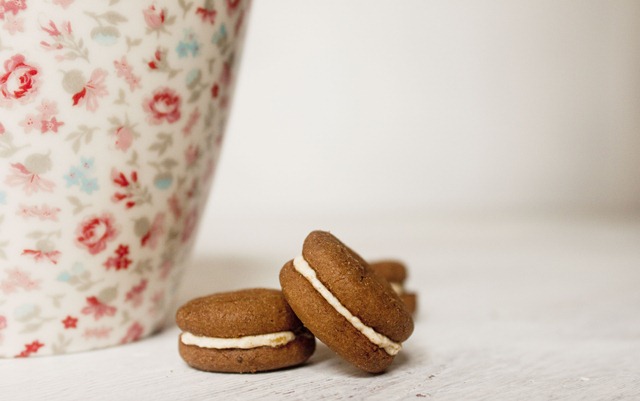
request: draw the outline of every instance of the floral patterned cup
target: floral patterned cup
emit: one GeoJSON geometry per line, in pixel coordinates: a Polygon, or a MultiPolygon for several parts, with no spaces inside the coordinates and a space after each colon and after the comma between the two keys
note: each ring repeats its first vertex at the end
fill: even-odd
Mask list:
{"type": "Polygon", "coordinates": [[[83,0],[0,0],[0,357],[23,357],[80,351],[131,342],[160,329],[167,314],[206,199],[220,149],[249,5],[243,0],[83,0]]]}

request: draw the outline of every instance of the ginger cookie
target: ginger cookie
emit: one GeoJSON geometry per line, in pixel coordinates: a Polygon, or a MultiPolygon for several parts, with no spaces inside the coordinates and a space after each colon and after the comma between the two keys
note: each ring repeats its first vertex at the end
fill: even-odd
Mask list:
{"type": "Polygon", "coordinates": [[[215,372],[233,372],[238,373],[268,371],[303,364],[315,351],[315,339],[294,314],[280,291],[271,289],[249,289],[216,294],[194,299],[181,306],[176,315],[177,326],[182,330],[179,340],[179,353],[186,363],[196,369],[215,372]]]}
{"type": "Polygon", "coordinates": [[[407,292],[404,286],[407,276],[407,271],[406,267],[402,262],[395,260],[382,260],[369,263],[370,268],[376,273],[388,281],[391,286],[403,301],[411,313],[414,314],[417,308],[417,294],[413,292],[407,292]]]}
{"type": "Polygon", "coordinates": [[[375,373],[385,371],[402,347],[401,343],[411,335],[414,326],[411,315],[404,304],[386,281],[372,271],[361,257],[328,232],[314,231],[308,235],[303,244],[302,255],[286,263],[280,271],[280,281],[284,295],[292,309],[303,323],[317,338],[350,363],[368,372],[375,373]]]}

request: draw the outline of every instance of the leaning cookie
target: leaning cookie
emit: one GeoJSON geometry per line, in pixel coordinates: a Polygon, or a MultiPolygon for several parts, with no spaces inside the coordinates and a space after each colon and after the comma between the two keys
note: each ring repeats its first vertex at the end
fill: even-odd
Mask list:
{"type": "Polygon", "coordinates": [[[191,300],[179,309],[176,316],[176,323],[182,331],[179,341],[179,353],[186,363],[199,370],[218,372],[233,372],[237,373],[267,371],[298,365],[306,361],[315,351],[315,339],[294,314],[280,291],[268,289],[248,289],[238,291],[216,294],[191,300]]]}
{"type": "Polygon", "coordinates": [[[386,281],[371,271],[364,260],[328,232],[314,231],[305,239],[301,255],[286,263],[280,273],[280,281],[284,295],[296,314],[315,336],[347,361],[364,370],[373,373],[384,371],[391,363],[402,347],[401,343],[409,337],[413,330],[413,321],[405,306],[386,281]]]}
{"type": "Polygon", "coordinates": [[[387,280],[393,289],[403,301],[411,313],[414,314],[417,308],[417,297],[416,293],[406,291],[404,284],[407,277],[407,269],[403,263],[395,260],[380,260],[382,261],[370,262],[369,264],[370,268],[376,273],[387,280]]]}

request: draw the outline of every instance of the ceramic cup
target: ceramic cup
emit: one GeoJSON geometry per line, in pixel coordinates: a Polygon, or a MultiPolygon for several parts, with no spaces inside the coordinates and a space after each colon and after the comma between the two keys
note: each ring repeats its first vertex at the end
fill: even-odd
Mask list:
{"type": "Polygon", "coordinates": [[[158,330],[165,321],[202,213],[221,146],[248,9],[246,0],[0,0],[0,357],[27,357],[80,351],[131,342],[158,330]]]}

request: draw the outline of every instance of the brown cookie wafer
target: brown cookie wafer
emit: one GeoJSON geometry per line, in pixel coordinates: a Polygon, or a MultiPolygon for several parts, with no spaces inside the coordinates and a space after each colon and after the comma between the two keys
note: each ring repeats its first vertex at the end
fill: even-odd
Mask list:
{"type": "Polygon", "coordinates": [[[298,317],[314,335],[350,363],[366,371],[376,373],[385,370],[392,362],[396,353],[401,349],[401,343],[409,337],[413,330],[413,321],[405,306],[386,281],[371,271],[363,259],[328,232],[314,231],[308,235],[304,242],[302,255],[286,263],[280,273],[280,281],[285,297],[298,317]]]}
{"type": "Polygon", "coordinates": [[[413,315],[416,311],[417,307],[417,294],[413,292],[407,292],[404,287],[404,283],[407,277],[407,271],[406,267],[402,262],[395,260],[380,260],[380,261],[369,262],[369,267],[376,273],[388,281],[394,290],[404,302],[408,309],[413,315]]]}
{"type": "Polygon", "coordinates": [[[182,331],[179,341],[179,351],[182,358],[191,366],[200,370],[220,372],[253,372],[273,370],[300,364],[306,361],[315,351],[315,339],[294,314],[280,291],[271,289],[248,289],[238,291],[216,294],[191,300],[180,308],[176,315],[176,323],[182,331]]]}

